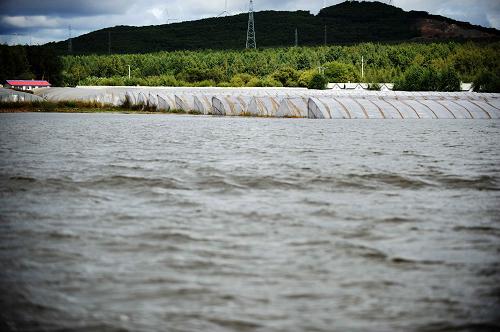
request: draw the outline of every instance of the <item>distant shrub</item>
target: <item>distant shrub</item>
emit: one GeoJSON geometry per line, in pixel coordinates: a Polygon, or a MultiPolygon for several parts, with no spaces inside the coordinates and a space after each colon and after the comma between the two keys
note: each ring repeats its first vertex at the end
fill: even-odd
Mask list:
{"type": "Polygon", "coordinates": [[[441,70],[414,65],[403,73],[402,77],[395,82],[394,90],[407,91],[459,91],[461,83],[457,72],[451,68],[445,68],[441,70]]]}
{"type": "Polygon", "coordinates": [[[216,85],[215,81],[211,80],[204,80],[200,82],[198,82],[193,84],[194,87],[209,87],[216,86],[216,85]]]}
{"type": "Polygon", "coordinates": [[[298,86],[303,87],[308,87],[313,77],[318,71],[314,69],[309,69],[311,70],[308,70],[301,72],[298,80],[298,86]]]}
{"type": "Polygon", "coordinates": [[[268,77],[262,80],[262,86],[265,87],[283,87],[282,83],[279,81],[278,81],[271,77],[268,77]]]}
{"type": "Polygon", "coordinates": [[[325,76],[318,73],[314,74],[311,80],[308,85],[308,89],[314,89],[321,90],[325,89],[328,82],[328,81],[325,76]]]}
{"type": "Polygon", "coordinates": [[[347,64],[339,62],[333,61],[335,62],[330,62],[324,65],[324,74],[328,82],[333,82],[337,83],[342,82],[359,82],[360,78],[357,68],[352,64],[347,64]]]}
{"type": "Polygon", "coordinates": [[[474,78],[473,85],[473,90],[476,92],[500,93],[500,77],[496,72],[483,71],[474,78]]]}
{"type": "Polygon", "coordinates": [[[461,81],[459,76],[456,70],[453,69],[448,67],[449,68],[445,68],[439,72],[439,83],[437,89],[437,91],[460,91],[461,89],[461,81]]]}
{"type": "Polygon", "coordinates": [[[271,76],[273,80],[280,82],[282,86],[289,87],[296,87],[298,86],[299,74],[296,70],[291,67],[284,67],[274,72],[271,76]]]}
{"type": "Polygon", "coordinates": [[[250,79],[246,85],[248,87],[262,87],[263,85],[263,84],[262,80],[256,77],[254,77],[250,79]]]}
{"type": "Polygon", "coordinates": [[[255,77],[249,74],[243,73],[239,73],[241,74],[237,74],[232,78],[237,80],[243,82],[243,86],[245,86],[255,77]]]}
{"type": "Polygon", "coordinates": [[[380,91],[381,87],[382,86],[378,83],[372,83],[368,84],[368,90],[376,91],[380,91]]]}
{"type": "Polygon", "coordinates": [[[241,87],[245,86],[245,83],[241,77],[237,76],[236,76],[232,78],[230,82],[231,87],[241,87]]]}

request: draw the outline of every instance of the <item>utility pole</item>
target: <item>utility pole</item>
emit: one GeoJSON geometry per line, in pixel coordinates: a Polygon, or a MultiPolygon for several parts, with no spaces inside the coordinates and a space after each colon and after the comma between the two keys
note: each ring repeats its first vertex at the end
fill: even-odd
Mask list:
{"type": "Polygon", "coordinates": [[[364,56],[362,56],[362,78],[364,81],[364,56]]]}
{"type": "Polygon", "coordinates": [[[128,65],[128,78],[130,81],[131,77],[131,67],[132,66],[128,65]]]}
{"type": "Polygon", "coordinates": [[[108,54],[111,54],[111,33],[112,32],[108,31],[108,54]]]}
{"type": "Polygon", "coordinates": [[[296,27],[295,32],[295,47],[298,47],[298,30],[296,27]]]}
{"type": "Polygon", "coordinates": [[[257,47],[255,30],[254,13],[253,4],[253,0],[250,0],[249,7],[249,16],[248,25],[247,36],[246,47],[247,49],[251,48],[256,49],[257,47]]]}

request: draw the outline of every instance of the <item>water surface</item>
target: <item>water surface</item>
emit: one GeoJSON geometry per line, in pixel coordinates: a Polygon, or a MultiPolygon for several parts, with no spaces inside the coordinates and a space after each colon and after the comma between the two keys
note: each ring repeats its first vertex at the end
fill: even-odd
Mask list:
{"type": "Polygon", "coordinates": [[[350,121],[290,119],[223,118],[159,115],[83,114],[0,114],[0,318],[4,329],[34,331],[364,331],[488,331],[500,327],[500,123],[495,121],[427,120],[370,120],[350,121]]]}

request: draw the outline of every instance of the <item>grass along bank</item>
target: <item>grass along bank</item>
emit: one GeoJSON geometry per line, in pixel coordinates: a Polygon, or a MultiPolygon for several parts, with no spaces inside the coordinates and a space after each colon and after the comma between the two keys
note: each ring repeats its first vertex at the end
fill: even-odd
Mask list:
{"type": "Polygon", "coordinates": [[[96,102],[68,101],[61,101],[57,102],[47,101],[35,101],[31,102],[0,102],[0,113],[42,112],[51,113],[51,112],[58,113],[112,113],[135,114],[183,114],[200,115],[200,113],[195,111],[186,112],[182,110],[158,110],[154,105],[137,105],[125,104],[118,106],[109,105],[96,102]]]}

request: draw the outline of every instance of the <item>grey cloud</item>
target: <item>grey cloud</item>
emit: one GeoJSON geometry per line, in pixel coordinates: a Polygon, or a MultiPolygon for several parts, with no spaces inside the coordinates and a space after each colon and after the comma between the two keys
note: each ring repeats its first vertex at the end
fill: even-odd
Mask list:
{"type": "Polygon", "coordinates": [[[11,16],[23,15],[24,16],[42,15],[55,16],[87,16],[107,14],[119,14],[125,12],[130,5],[140,1],[126,0],[2,0],[0,3],[0,11],[2,15],[11,16]]]}

